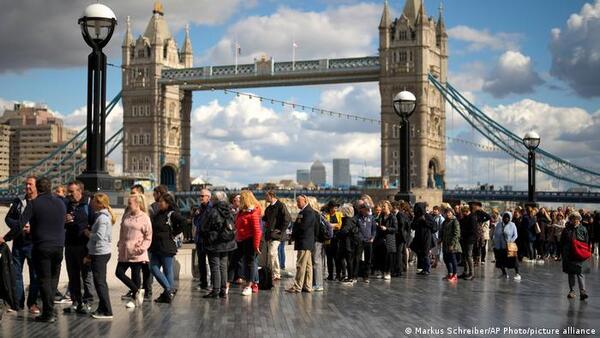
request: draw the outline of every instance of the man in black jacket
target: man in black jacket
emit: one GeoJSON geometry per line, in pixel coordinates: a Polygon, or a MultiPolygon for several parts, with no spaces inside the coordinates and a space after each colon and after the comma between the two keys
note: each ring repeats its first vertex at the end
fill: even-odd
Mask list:
{"type": "Polygon", "coordinates": [[[300,195],[297,199],[297,206],[300,211],[293,226],[292,233],[292,239],[294,242],[294,248],[297,252],[296,274],[294,284],[286,291],[292,293],[298,293],[304,290],[308,292],[312,292],[312,259],[311,252],[315,246],[315,233],[319,223],[318,214],[308,205],[308,198],[304,195],[300,195]]]}
{"type": "Polygon", "coordinates": [[[82,263],[87,254],[87,247],[89,229],[93,221],[94,214],[89,205],[89,197],[84,196],[84,186],[82,182],[78,181],[72,181],[67,186],[67,198],[68,202],[66,210],[65,223],[65,258],[69,281],[69,289],[73,306],[63,309],[64,313],[70,313],[87,314],[90,310],[90,306],[88,305],[93,297],[91,292],[92,284],[90,279],[91,275],[91,267],[82,263]],[[84,291],[83,296],[82,295],[82,279],[84,291]]]}
{"type": "Polygon", "coordinates": [[[66,209],[63,201],[51,194],[51,181],[46,178],[41,178],[36,181],[38,197],[29,203],[21,219],[19,227],[10,231],[20,232],[25,224],[30,223],[33,248],[32,257],[39,283],[43,305],[43,313],[34,319],[37,321],[46,322],[55,322],[53,297],[56,293],[60,272],[65,239],[64,222],[66,214],[66,209]]]}
{"type": "Polygon", "coordinates": [[[265,240],[268,246],[267,253],[267,261],[272,271],[274,280],[280,280],[280,269],[278,257],[278,248],[281,242],[285,242],[286,238],[286,230],[290,222],[290,215],[285,205],[280,201],[277,198],[273,191],[268,191],[265,198],[268,205],[262,220],[265,222],[265,240]]]}
{"type": "Polygon", "coordinates": [[[472,280],[474,277],[474,265],[473,252],[482,234],[482,225],[485,221],[489,221],[491,219],[489,215],[481,209],[483,205],[478,201],[472,201],[468,203],[470,211],[465,208],[462,209],[463,218],[459,221],[461,228],[461,242],[465,263],[465,268],[463,274],[458,277],[467,280],[472,280]]]}
{"type": "MultiPolygon", "coordinates": [[[[26,224],[21,232],[14,232],[14,236],[5,235],[3,239],[5,241],[13,240],[12,255],[12,262],[15,272],[16,290],[16,299],[18,308],[23,310],[25,303],[25,297],[23,279],[23,269],[25,261],[29,268],[29,276],[30,284],[27,299],[27,306],[31,314],[39,314],[40,312],[37,302],[39,291],[35,271],[32,260],[32,244],[29,224],[26,224]]],[[[35,187],[36,181],[36,176],[28,176],[25,181],[25,194],[23,198],[17,198],[13,201],[5,219],[6,224],[11,229],[19,227],[20,219],[26,208],[29,202],[37,197],[37,191],[35,187]]]]}

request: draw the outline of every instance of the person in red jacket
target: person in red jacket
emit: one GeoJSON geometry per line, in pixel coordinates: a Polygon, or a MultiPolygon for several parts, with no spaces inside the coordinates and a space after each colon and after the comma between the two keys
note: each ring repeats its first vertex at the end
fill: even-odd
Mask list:
{"type": "Polygon", "coordinates": [[[260,253],[260,243],[262,236],[262,231],[260,222],[261,214],[261,210],[260,205],[252,192],[248,190],[243,190],[240,195],[240,210],[237,215],[235,223],[236,229],[236,241],[238,242],[245,268],[245,273],[246,287],[242,290],[242,295],[247,296],[258,292],[258,285],[254,282],[257,278],[257,265],[256,258],[260,253]]]}

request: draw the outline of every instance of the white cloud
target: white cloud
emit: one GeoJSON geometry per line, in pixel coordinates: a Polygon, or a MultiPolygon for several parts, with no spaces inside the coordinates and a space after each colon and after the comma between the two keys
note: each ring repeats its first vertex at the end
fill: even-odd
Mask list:
{"type": "Polygon", "coordinates": [[[569,84],[578,95],[589,98],[600,96],[600,79],[597,74],[600,67],[600,0],[596,0],[593,4],[588,3],[584,4],[579,14],[575,13],[571,15],[564,30],[557,28],[552,29],[551,34],[550,50],[552,55],[552,61],[551,74],[569,84]]]}
{"type": "Polygon", "coordinates": [[[479,51],[484,49],[503,50],[511,50],[519,48],[519,44],[522,39],[522,35],[515,33],[507,33],[501,32],[493,34],[486,30],[480,30],[463,25],[459,25],[448,29],[448,34],[451,39],[462,41],[468,44],[467,51],[479,51]]]}
{"type": "MultiPolygon", "coordinates": [[[[77,66],[85,64],[89,50],[83,40],[76,22],[85,8],[92,1],[53,0],[51,6],[41,6],[39,0],[22,0],[10,2],[10,10],[0,11],[0,43],[3,51],[0,55],[0,73],[6,71],[20,71],[33,68],[55,68],[77,66]]],[[[199,25],[213,25],[223,23],[237,11],[253,6],[255,2],[245,2],[238,0],[223,0],[219,1],[201,0],[188,1],[184,0],[171,0],[164,3],[165,17],[173,34],[187,23],[199,25]]],[[[126,27],[126,16],[131,16],[133,27],[137,37],[143,32],[152,14],[154,0],[123,1],[119,0],[106,0],[102,2],[110,7],[117,16],[118,23],[115,34],[106,49],[107,55],[120,55],[120,47],[126,27]]]]}
{"type": "Polygon", "coordinates": [[[296,51],[296,59],[305,59],[347,57],[370,55],[376,54],[377,32],[378,21],[381,14],[381,5],[360,3],[362,4],[343,6],[327,10],[323,12],[306,12],[281,6],[275,13],[268,16],[253,16],[245,18],[233,25],[222,39],[201,56],[201,63],[220,64],[232,64],[234,60],[235,40],[240,44],[242,54],[238,62],[253,62],[253,58],[258,58],[264,54],[274,57],[275,61],[292,60],[292,41],[298,44],[296,51]]]}
{"type": "Polygon", "coordinates": [[[486,78],[482,88],[485,91],[490,93],[495,97],[504,97],[510,94],[519,94],[532,93],[535,87],[544,83],[539,74],[533,69],[533,65],[530,58],[517,51],[505,51],[500,57],[494,69],[486,78]]]}

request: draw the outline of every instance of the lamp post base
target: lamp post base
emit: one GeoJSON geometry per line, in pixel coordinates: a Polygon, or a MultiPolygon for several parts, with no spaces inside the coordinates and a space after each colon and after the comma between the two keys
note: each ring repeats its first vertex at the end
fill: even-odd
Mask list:
{"type": "Polygon", "coordinates": [[[94,193],[100,191],[110,191],[114,190],[114,184],[115,178],[111,176],[106,172],[88,172],[84,171],[77,179],[83,183],[85,190],[94,193]]]}
{"type": "Polygon", "coordinates": [[[411,204],[412,205],[414,205],[416,201],[416,196],[411,192],[403,192],[399,191],[395,196],[394,199],[397,201],[405,201],[411,204]]]}

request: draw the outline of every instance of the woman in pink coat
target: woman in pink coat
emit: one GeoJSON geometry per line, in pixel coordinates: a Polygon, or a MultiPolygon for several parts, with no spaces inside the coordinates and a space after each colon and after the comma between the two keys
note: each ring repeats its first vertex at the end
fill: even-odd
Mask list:
{"type": "Polygon", "coordinates": [[[152,226],[151,221],[147,213],[145,197],[141,194],[133,194],[129,196],[127,212],[123,216],[121,224],[119,240],[117,244],[118,252],[118,262],[116,270],[116,275],[130,290],[132,294],[132,301],[128,302],[126,307],[133,308],[142,304],[144,299],[144,291],[141,287],[140,275],[144,264],[148,264],[149,261],[148,250],[151,244],[152,236],[152,226]],[[127,269],[131,269],[132,278],[129,278],[126,274],[127,269]]]}

